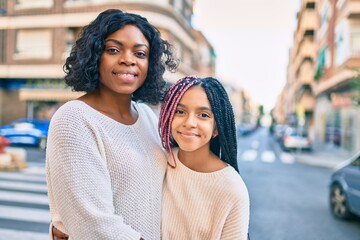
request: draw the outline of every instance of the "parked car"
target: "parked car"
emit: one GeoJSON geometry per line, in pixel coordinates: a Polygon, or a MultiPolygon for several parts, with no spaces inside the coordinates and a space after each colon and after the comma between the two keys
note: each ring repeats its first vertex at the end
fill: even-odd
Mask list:
{"type": "Polygon", "coordinates": [[[336,218],[345,219],[349,219],[355,215],[360,216],[360,152],[345,162],[335,170],[331,176],[330,185],[330,192],[329,196],[330,208],[332,213],[336,218]]]}
{"type": "Polygon", "coordinates": [[[30,119],[18,119],[6,125],[0,127],[0,135],[1,135],[10,141],[10,145],[23,145],[39,147],[41,149],[46,149],[46,144],[47,138],[49,125],[50,121],[48,120],[30,119]]]}
{"type": "Polygon", "coordinates": [[[282,137],[281,144],[284,150],[293,150],[297,149],[310,150],[312,149],[312,145],[307,133],[299,131],[296,128],[288,127],[284,132],[282,137]]]}

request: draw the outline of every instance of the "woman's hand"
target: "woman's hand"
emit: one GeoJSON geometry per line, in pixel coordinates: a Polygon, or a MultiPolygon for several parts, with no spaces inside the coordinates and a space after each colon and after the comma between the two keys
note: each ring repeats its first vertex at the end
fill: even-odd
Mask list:
{"type": "Polygon", "coordinates": [[[58,229],[53,225],[52,228],[53,239],[56,240],[65,240],[63,239],[67,240],[69,237],[69,236],[58,229]]]}

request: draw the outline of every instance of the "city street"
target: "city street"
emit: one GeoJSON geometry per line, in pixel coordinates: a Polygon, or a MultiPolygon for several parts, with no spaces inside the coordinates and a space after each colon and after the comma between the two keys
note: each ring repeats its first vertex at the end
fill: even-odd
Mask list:
{"type": "MultiPolygon", "coordinates": [[[[356,219],[348,222],[334,219],[329,211],[328,202],[328,183],[332,169],[308,165],[297,162],[298,153],[283,152],[276,141],[269,135],[267,129],[260,128],[255,132],[244,137],[239,137],[238,157],[240,172],[249,190],[251,205],[250,236],[252,240],[336,240],[340,239],[347,240],[355,240],[360,239],[360,220],[356,219]]],[[[0,239],[12,240],[29,239],[37,240],[48,239],[48,225],[50,218],[46,193],[46,185],[44,169],[44,163],[45,153],[31,148],[27,149],[29,166],[24,172],[0,172],[0,239]]]]}
{"type": "MultiPolygon", "coordinates": [[[[248,188],[250,196],[251,213],[250,220],[250,239],[255,240],[336,240],[340,239],[349,240],[356,240],[360,239],[360,220],[356,220],[348,222],[334,219],[330,212],[328,202],[328,185],[331,173],[331,169],[301,164],[296,162],[297,153],[287,153],[282,151],[278,145],[268,133],[267,129],[261,129],[246,137],[242,137],[238,139],[239,148],[239,166],[240,172],[248,188]]],[[[307,155],[310,153],[303,153],[307,155]]]]}

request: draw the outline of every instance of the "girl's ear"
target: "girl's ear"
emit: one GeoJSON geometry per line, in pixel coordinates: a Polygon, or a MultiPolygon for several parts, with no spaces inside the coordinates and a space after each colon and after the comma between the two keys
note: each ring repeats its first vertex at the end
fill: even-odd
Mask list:
{"type": "Polygon", "coordinates": [[[212,135],[212,138],[214,138],[218,136],[218,132],[217,128],[215,128],[212,135]]]}

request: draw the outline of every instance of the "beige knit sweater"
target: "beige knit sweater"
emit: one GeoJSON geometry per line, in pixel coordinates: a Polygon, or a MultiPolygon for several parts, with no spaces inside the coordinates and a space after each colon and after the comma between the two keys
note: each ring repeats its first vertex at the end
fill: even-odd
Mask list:
{"type": "Polygon", "coordinates": [[[215,240],[219,239],[224,240],[246,240],[248,231],[249,219],[249,197],[247,189],[240,175],[230,166],[215,172],[209,173],[202,173],[191,170],[181,163],[177,157],[178,150],[174,148],[174,154],[176,162],[176,168],[168,167],[164,187],[163,205],[162,214],[162,239],[167,240],[215,240]]]}
{"type": "Polygon", "coordinates": [[[71,239],[83,240],[96,239],[102,240],[131,239],[138,240],[141,236],[147,240],[160,240],[160,224],[162,189],[166,166],[166,158],[160,146],[160,140],[157,130],[157,118],[150,108],[144,104],[132,103],[140,115],[138,119],[133,125],[123,125],[102,114],[81,101],[75,100],[67,103],[58,110],[53,117],[50,125],[46,159],[46,169],[48,185],[48,193],[51,215],[54,225],[71,236],[71,239]]]}

